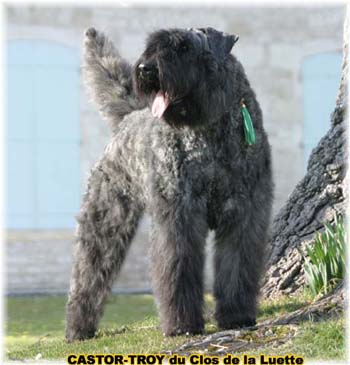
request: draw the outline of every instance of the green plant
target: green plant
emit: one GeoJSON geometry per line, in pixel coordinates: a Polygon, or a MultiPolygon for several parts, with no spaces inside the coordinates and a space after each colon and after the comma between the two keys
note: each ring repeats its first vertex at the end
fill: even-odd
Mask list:
{"type": "Polygon", "coordinates": [[[325,294],[344,277],[345,273],[345,230],[343,218],[335,215],[333,224],[325,224],[324,228],[324,232],[316,234],[314,244],[306,248],[307,256],[305,259],[304,269],[308,286],[314,296],[321,294],[325,294]]]}

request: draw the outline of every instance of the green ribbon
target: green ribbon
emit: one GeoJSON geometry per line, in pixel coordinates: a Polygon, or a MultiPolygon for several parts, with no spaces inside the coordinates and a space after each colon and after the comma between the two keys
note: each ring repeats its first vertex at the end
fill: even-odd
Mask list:
{"type": "Polygon", "coordinates": [[[241,112],[243,117],[244,127],[245,140],[248,145],[254,145],[256,142],[256,137],[254,128],[250,114],[242,98],[241,105],[241,112]]]}

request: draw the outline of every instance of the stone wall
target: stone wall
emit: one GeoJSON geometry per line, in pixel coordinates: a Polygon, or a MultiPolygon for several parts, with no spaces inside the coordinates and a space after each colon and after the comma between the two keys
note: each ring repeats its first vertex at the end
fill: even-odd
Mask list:
{"type": "MultiPolygon", "coordinates": [[[[143,49],[146,34],[161,27],[201,27],[210,26],[241,36],[233,51],[243,64],[263,109],[265,124],[272,147],[276,187],[275,210],[281,205],[303,174],[303,102],[301,72],[302,63],[306,56],[329,51],[341,51],[344,7],[285,7],[281,8],[267,7],[205,7],[201,9],[188,7],[173,7],[169,8],[143,7],[62,7],[18,6],[7,7],[7,39],[44,39],[80,49],[84,29],[92,25],[109,33],[123,56],[133,62],[143,49]]],[[[57,232],[48,233],[43,239],[30,232],[21,233],[11,232],[8,252],[9,268],[8,285],[9,291],[25,292],[25,285],[21,283],[21,275],[32,281],[31,290],[63,290],[68,286],[69,259],[72,233],[69,239],[56,238],[57,232]],[[56,261],[51,263],[52,249],[55,244],[58,248],[56,261]],[[36,257],[42,257],[43,265],[39,271],[36,257]],[[55,274],[56,278],[49,284],[46,279],[55,274]],[[57,279],[61,272],[62,280],[57,279]]],[[[81,174],[83,191],[89,170],[103,150],[109,135],[106,125],[100,118],[93,105],[89,104],[85,91],[81,84],[81,174]]],[[[117,288],[147,288],[149,284],[145,262],[148,224],[144,223],[118,283],[117,288]],[[136,257],[134,264],[130,256],[136,257]]]]}

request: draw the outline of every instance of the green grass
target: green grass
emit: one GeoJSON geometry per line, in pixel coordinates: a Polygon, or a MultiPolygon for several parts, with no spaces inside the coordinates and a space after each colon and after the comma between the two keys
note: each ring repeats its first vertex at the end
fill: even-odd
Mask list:
{"type": "Polygon", "coordinates": [[[9,298],[7,305],[6,338],[5,342],[8,358],[13,359],[33,358],[40,353],[42,357],[54,359],[63,358],[70,353],[97,353],[112,352],[117,353],[158,352],[162,349],[176,347],[186,341],[186,336],[164,339],[160,329],[153,298],[149,295],[140,295],[134,296],[123,295],[119,296],[111,296],[106,307],[105,313],[101,322],[98,338],[91,340],[70,344],[66,344],[64,340],[64,309],[66,301],[66,296],[44,297],[9,298]]]}
{"type": "MultiPolygon", "coordinates": [[[[317,323],[305,322],[301,327],[301,332],[300,336],[296,337],[292,347],[292,352],[301,353],[308,358],[329,360],[330,359],[340,359],[345,360],[345,318],[340,318],[342,319],[323,321],[317,323]]],[[[291,351],[290,347],[288,350],[291,351]]]]}
{"type": "Polygon", "coordinates": [[[264,347],[249,353],[254,356],[258,356],[262,354],[280,356],[288,354],[293,354],[301,356],[308,360],[345,360],[345,318],[316,322],[306,322],[302,323],[294,339],[283,345],[278,348],[264,347]]]}
{"type": "MultiPolygon", "coordinates": [[[[9,298],[7,302],[6,335],[5,344],[8,359],[33,359],[40,353],[43,359],[63,359],[70,353],[158,353],[164,350],[175,349],[189,339],[184,336],[173,338],[163,338],[153,299],[150,295],[122,295],[110,297],[105,313],[101,322],[98,337],[88,341],[66,344],[64,340],[64,309],[66,300],[64,296],[21,297],[9,298]]],[[[344,319],[315,323],[306,322],[302,324],[298,334],[292,341],[280,349],[263,349],[257,353],[283,354],[292,352],[309,358],[338,359],[343,359],[345,355],[344,344],[344,319]]],[[[274,301],[270,300],[262,303],[259,316],[259,320],[276,317],[300,308],[309,300],[305,295],[298,298],[286,297],[274,301]]],[[[206,318],[212,312],[214,305],[212,297],[206,296],[206,318]]],[[[207,333],[215,331],[217,326],[210,320],[206,326],[207,333]]]]}

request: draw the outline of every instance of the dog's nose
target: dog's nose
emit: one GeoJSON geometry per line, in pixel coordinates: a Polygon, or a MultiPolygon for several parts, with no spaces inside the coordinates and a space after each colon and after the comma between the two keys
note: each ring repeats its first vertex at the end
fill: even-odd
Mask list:
{"type": "Polygon", "coordinates": [[[146,72],[150,71],[151,67],[150,69],[150,66],[143,63],[142,63],[137,67],[141,70],[140,71],[146,72]]]}
{"type": "Polygon", "coordinates": [[[156,66],[152,64],[148,63],[142,63],[138,66],[139,72],[145,75],[149,75],[152,74],[156,72],[156,66]]]}

